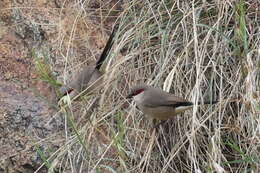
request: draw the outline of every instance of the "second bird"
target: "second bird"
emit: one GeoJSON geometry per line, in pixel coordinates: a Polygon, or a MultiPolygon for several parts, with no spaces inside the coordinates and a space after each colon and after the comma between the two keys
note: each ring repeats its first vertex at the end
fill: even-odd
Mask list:
{"type": "Polygon", "coordinates": [[[65,85],[60,88],[60,92],[61,96],[63,96],[67,94],[69,94],[72,99],[74,97],[83,91],[87,93],[94,90],[95,88],[99,87],[102,83],[102,77],[103,73],[100,70],[100,68],[107,57],[110,50],[111,50],[113,43],[113,38],[117,29],[118,25],[115,25],[112,32],[100,57],[95,66],[85,66],[81,72],[70,82],[66,85],[65,85]]]}
{"type": "MultiPolygon", "coordinates": [[[[133,98],[133,99],[136,103],[137,107],[145,114],[150,118],[155,119],[162,120],[166,120],[171,118],[178,114],[183,112],[188,109],[192,108],[194,104],[192,102],[188,101],[183,98],[175,96],[174,95],[157,88],[151,87],[153,86],[144,85],[140,85],[133,88],[127,98],[133,98]]],[[[215,101],[213,102],[204,102],[204,104],[211,104],[218,103],[215,101]]]]}

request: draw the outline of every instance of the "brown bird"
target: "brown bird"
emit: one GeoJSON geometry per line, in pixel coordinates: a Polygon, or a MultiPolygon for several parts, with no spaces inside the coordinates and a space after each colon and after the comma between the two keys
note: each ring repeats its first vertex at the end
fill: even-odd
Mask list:
{"type": "MultiPolygon", "coordinates": [[[[161,120],[165,120],[169,119],[178,114],[185,111],[186,110],[192,108],[194,104],[191,102],[179,97],[173,95],[160,89],[152,87],[153,86],[143,85],[138,85],[140,86],[135,86],[131,91],[127,98],[133,98],[138,108],[145,114],[150,118],[155,119],[161,120]]],[[[216,101],[212,101],[214,102],[204,102],[204,104],[213,104],[218,102],[216,101]]],[[[202,103],[197,103],[200,104],[202,103]]]]}
{"type": "Polygon", "coordinates": [[[109,38],[103,51],[99,59],[94,66],[85,66],[78,76],[69,83],[65,85],[60,88],[60,93],[62,97],[66,95],[67,94],[69,94],[71,98],[75,97],[76,96],[83,91],[86,91],[83,93],[89,93],[102,84],[102,77],[103,73],[100,70],[101,67],[105,59],[107,58],[108,54],[112,47],[113,43],[113,37],[115,36],[115,32],[118,28],[118,25],[116,24],[113,29],[112,33],[109,38]]]}

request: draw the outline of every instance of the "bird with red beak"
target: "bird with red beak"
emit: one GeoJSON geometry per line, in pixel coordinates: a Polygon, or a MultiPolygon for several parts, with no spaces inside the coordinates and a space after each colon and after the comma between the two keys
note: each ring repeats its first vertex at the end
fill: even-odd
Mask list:
{"type": "MultiPolygon", "coordinates": [[[[155,88],[151,86],[145,85],[140,85],[132,88],[127,98],[133,98],[138,108],[146,115],[150,118],[155,119],[162,120],[166,120],[171,118],[184,111],[192,108],[194,104],[191,102],[183,98],[175,96],[158,88],[155,88]]],[[[217,103],[217,101],[214,101],[210,102],[205,102],[202,104],[212,104],[217,103]]],[[[197,104],[201,104],[200,102],[197,104]]]]}
{"type": "Polygon", "coordinates": [[[118,24],[116,24],[113,29],[112,33],[109,38],[103,51],[99,59],[94,66],[85,66],[83,69],[72,81],[65,85],[60,88],[60,93],[62,98],[64,96],[67,94],[72,98],[73,98],[78,95],[82,92],[87,93],[91,92],[102,84],[103,80],[102,78],[103,74],[100,70],[101,67],[104,61],[107,57],[113,45],[113,39],[115,35],[115,33],[118,28],[118,24]]]}

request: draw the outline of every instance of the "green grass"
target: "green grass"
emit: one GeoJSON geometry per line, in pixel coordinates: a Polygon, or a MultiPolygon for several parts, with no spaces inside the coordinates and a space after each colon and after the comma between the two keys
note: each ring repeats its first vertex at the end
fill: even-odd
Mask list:
{"type": "Polygon", "coordinates": [[[224,165],[232,167],[232,165],[248,165],[247,168],[245,168],[243,172],[248,172],[252,171],[256,169],[258,164],[260,164],[260,157],[258,155],[250,154],[250,155],[245,152],[240,146],[233,141],[231,140],[227,140],[224,144],[232,150],[234,155],[237,154],[237,159],[230,160],[222,163],[222,165],[224,165]]]}
{"type": "MultiPolygon", "coordinates": [[[[53,75],[49,61],[44,54],[41,56],[36,54],[34,50],[33,49],[32,54],[35,70],[35,72],[37,76],[37,80],[39,80],[43,81],[47,83],[54,88],[55,92],[57,96],[61,96],[60,95],[58,88],[62,86],[62,83],[57,81],[56,77],[53,75]]],[[[54,107],[56,107],[55,105],[54,107]]]]}
{"type": "Polygon", "coordinates": [[[33,59],[34,57],[34,63],[37,76],[38,74],[38,79],[45,82],[49,83],[51,86],[56,87],[56,88],[61,86],[62,84],[56,80],[54,76],[53,76],[51,71],[51,67],[48,63],[48,60],[45,58],[37,57],[37,56],[33,50],[32,55],[33,59]]]}
{"type": "MultiPolygon", "coordinates": [[[[36,150],[36,151],[42,160],[43,161],[43,165],[47,167],[45,168],[48,168],[48,172],[52,173],[55,172],[56,172],[56,168],[52,167],[53,164],[51,162],[48,158],[48,157],[45,153],[40,147],[38,144],[35,144],[34,146],[36,150]]],[[[50,153],[54,151],[48,151],[50,153]]]]}

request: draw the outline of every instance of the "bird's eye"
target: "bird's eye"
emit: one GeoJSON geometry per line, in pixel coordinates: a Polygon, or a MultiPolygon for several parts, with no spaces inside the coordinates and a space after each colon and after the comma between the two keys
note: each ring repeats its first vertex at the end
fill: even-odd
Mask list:
{"type": "Polygon", "coordinates": [[[143,92],[145,90],[143,89],[140,89],[136,90],[133,94],[133,96],[135,96],[143,92]]]}

